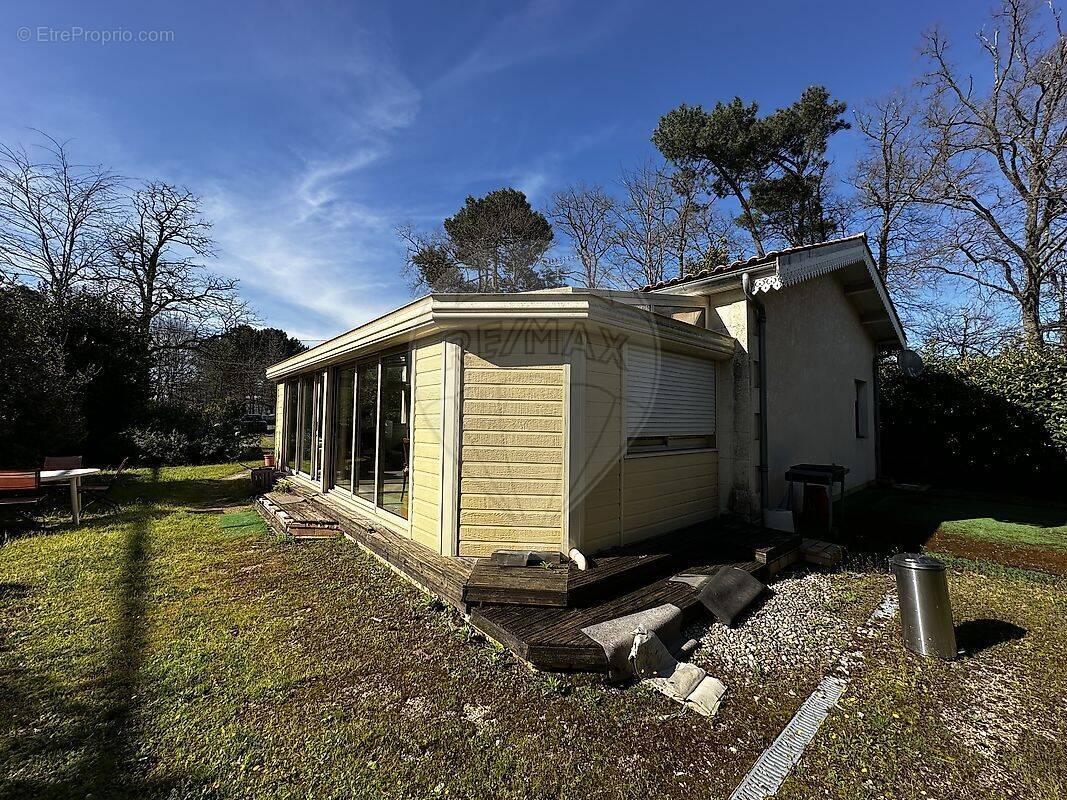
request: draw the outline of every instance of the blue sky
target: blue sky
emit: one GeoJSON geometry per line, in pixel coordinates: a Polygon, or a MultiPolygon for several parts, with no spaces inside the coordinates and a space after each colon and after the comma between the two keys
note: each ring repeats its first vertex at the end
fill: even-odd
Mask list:
{"type": "MultiPolygon", "coordinates": [[[[852,105],[905,83],[918,73],[920,32],[937,23],[950,34],[965,65],[986,4],[970,2],[686,3],[639,2],[213,3],[82,3],[7,2],[0,12],[0,142],[36,142],[35,127],[68,142],[78,162],[101,162],[132,178],[157,178],[185,185],[202,196],[220,249],[212,269],[237,278],[263,320],[308,341],[334,335],[406,301],[412,295],[402,274],[403,252],[391,231],[399,222],[432,228],[471,195],[515,185],[542,207],[556,189],[576,179],[611,184],[619,170],[654,154],[648,138],[660,115],[681,102],[710,104],[736,95],[756,100],[766,112],[792,101],[809,84],[821,83],[852,105]],[[170,43],[47,41],[74,28],[107,31],[173,31],[170,43]],[[18,40],[21,26],[30,29],[30,41],[18,40]]],[[[846,132],[833,145],[840,172],[850,161],[856,137],[846,132]]]]}

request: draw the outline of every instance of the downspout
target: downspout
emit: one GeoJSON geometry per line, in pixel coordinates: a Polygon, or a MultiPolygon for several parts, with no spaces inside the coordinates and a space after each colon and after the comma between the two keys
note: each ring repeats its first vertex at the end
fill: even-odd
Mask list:
{"type": "Polygon", "coordinates": [[[756,297],[752,290],[750,273],[744,272],[741,279],[742,289],[747,299],[754,307],[756,314],[758,342],[759,400],[759,450],[760,462],[759,466],[760,480],[761,509],[769,508],[768,453],[767,381],[766,344],[766,312],[764,304],[756,297]]]}

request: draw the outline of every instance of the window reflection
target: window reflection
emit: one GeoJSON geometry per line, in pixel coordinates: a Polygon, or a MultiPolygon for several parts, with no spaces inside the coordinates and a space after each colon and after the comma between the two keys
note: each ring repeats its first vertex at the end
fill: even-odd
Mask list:
{"type": "Polygon", "coordinates": [[[339,368],[336,373],[336,399],[334,407],[333,486],[353,491],[358,497],[407,519],[409,506],[410,406],[410,372],[409,353],[402,352],[361,364],[339,368]]]}
{"type": "Polygon", "coordinates": [[[351,490],[353,457],[354,429],[353,425],[355,368],[348,367],[338,370],[337,375],[335,417],[334,460],[335,464],[334,485],[351,490]]]}
{"type": "Polygon", "coordinates": [[[375,501],[376,439],[378,379],[378,362],[373,362],[359,366],[356,391],[358,397],[356,416],[357,441],[356,446],[356,495],[373,503],[375,501]]]}
{"type": "Polygon", "coordinates": [[[300,430],[301,439],[299,471],[310,475],[312,470],[312,450],[313,438],[314,398],[313,385],[311,376],[306,376],[300,381],[301,403],[302,409],[301,413],[300,430]]]}
{"type": "Polygon", "coordinates": [[[409,400],[408,355],[406,352],[383,358],[381,366],[380,448],[379,461],[379,487],[378,506],[406,518],[408,514],[408,496],[409,400]]]}
{"type": "Polygon", "coordinates": [[[285,387],[285,404],[283,421],[285,434],[284,452],[285,466],[294,470],[296,465],[297,441],[298,387],[297,381],[288,381],[285,387]]]}

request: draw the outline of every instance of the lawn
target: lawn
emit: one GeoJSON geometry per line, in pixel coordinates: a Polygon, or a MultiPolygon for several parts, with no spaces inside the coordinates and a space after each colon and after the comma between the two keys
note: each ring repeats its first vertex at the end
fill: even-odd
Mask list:
{"type": "MultiPolygon", "coordinates": [[[[714,722],[686,712],[640,687],[613,687],[596,677],[534,674],[371,558],[345,541],[293,543],[274,538],[248,510],[248,484],[231,465],[137,473],[120,513],[10,541],[0,552],[0,798],[297,798],[579,798],[726,797],[819,680],[833,654],[798,659],[810,642],[800,637],[789,649],[765,648],[766,662],[744,672],[708,651],[700,659],[716,665],[731,694],[714,722]]],[[[1005,769],[1024,776],[1019,796],[1054,797],[1064,789],[1065,651],[1061,638],[1067,591],[1062,579],[1023,571],[990,572],[961,561],[951,580],[958,621],[970,626],[971,655],[951,665],[919,661],[901,650],[896,628],[865,644],[868,665],[856,672],[849,696],[784,789],[788,797],[807,797],[813,788],[839,797],[988,796],[1005,769]]],[[[892,585],[884,571],[834,573],[809,616],[833,621],[837,634],[858,626],[892,585]]],[[[813,625],[804,635],[823,639],[825,626],[813,625]]],[[[766,620],[749,629],[766,637],[766,620]]]]}
{"type": "Polygon", "coordinates": [[[988,495],[934,490],[918,492],[886,488],[870,488],[846,498],[847,529],[859,538],[859,544],[883,551],[924,549],[940,554],[1052,572],[1067,576],[1067,505],[1021,498],[992,497],[988,495]]]}

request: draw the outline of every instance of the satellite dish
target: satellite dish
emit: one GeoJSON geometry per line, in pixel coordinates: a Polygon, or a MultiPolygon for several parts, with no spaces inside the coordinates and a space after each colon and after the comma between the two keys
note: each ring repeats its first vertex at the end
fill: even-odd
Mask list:
{"type": "Polygon", "coordinates": [[[924,366],[922,358],[914,351],[909,349],[905,349],[897,352],[897,362],[903,374],[911,379],[917,377],[922,373],[924,366]]]}

